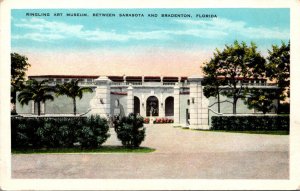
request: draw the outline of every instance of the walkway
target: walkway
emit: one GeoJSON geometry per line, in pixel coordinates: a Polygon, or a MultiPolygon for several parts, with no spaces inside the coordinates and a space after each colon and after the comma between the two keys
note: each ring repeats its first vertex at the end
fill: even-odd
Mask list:
{"type": "MultiPolygon", "coordinates": [[[[152,179],[156,178],[203,179],[288,179],[289,169],[289,136],[244,134],[238,133],[204,132],[206,131],[185,130],[178,128],[174,128],[168,124],[164,125],[154,125],[150,127],[147,126],[146,135],[146,139],[141,146],[155,148],[156,152],[148,153],[120,154],[46,154],[12,155],[12,178],[98,178],[102,179],[109,178],[143,178],[152,179]]],[[[121,145],[112,131],[112,136],[104,145],[121,145]]]]}

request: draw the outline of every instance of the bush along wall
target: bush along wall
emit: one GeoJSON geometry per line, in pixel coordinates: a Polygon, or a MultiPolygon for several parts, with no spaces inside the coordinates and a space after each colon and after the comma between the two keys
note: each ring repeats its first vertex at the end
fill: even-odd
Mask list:
{"type": "Polygon", "coordinates": [[[144,121],[143,117],[139,116],[135,114],[129,114],[128,117],[124,117],[120,119],[116,119],[114,122],[114,127],[117,134],[117,138],[121,141],[123,146],[130,148],[136,148],[140,146],[145,137],[145,129],[143,126],[144,121]]]}
{"type": "Polygon", "coordinates": [[[83,148],[96,148],[106,141],[109,136],[110,136],[108,132],[109,128],[107,120],[98,116],[92,116],[88,117],[58,117],[60,118],[52,117],[11,117],[11,125],[12,135],[11,133],[12,148],[52,148],[69,147],[67,148],[75,147],[76,143],[83,148]]]}
{"type": "Polygon", "coordinates": [[[165,118],[157,118],[152,122],[155,123],[172,123],[175,121],[173,119],[165,118]]]}
{"type": "Polygon", "coordinates": [[[237,131],[289,131],[289,116],[213,116],[212,119],[211,129],[214,130],[237,131]]]}
{"type": "Polygon", "coordinates": [[[144,123],[147,124],[151,121],[150,120],[149,118],[144,118],[144,123]]]}

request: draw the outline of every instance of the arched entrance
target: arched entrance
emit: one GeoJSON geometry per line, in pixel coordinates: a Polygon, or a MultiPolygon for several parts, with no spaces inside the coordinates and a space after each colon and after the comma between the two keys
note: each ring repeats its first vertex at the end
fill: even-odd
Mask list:
{"type": "Polygon", "coordinates": [[[174,116],[174,97],[170,97],[172,96],[168,97],[167,97],[165,101],[165,116],[174,116]]]}
{"type": "Polygon", "coordinates": [[[157,97],[153,96],[151,96],[147,99],[146,104],[146,115],[149,116],[158,116],[159,114],[159,110],[158,105],[159,107],[158,103],[159,104],[157,97]]]}
{"type": "Polygon", "coordinates": [[[138,97],[134,96],[134,114],[140,114],[140,101],[138,97]]]}

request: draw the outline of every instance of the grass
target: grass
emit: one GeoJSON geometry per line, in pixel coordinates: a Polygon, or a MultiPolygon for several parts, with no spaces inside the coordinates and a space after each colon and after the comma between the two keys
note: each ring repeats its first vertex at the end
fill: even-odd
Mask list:
{"type": "Polygon", "coordinates": [[[58,148],[38,149],[12,149],[12,154],[33,154],[56,153],[148,153],[156,151],[154,150],[156,149],[146,147],[132,148],[127,148],[120,146],[102,146],[102,147],[94,149],[90,149],[72,148],[58,148]]]}
{"type": "Polygon", "coordinates": [[[210,131],[221,132],[235,133],[239,133],[254,134],[263,134],[278,135],[289,135],[289,131],[259,131],[261,130],[253,131],[233,131],[217,130],[212,130],[210,131]]]}
{"type": "MultiPolygon", "coordinates": [[[[251,131],[234,131],[218,130],[201,130],[193,129],[194,131],[215,132],[220,132],[233,133],[237,133],[254,134],[261,134],[278,135],[289,135],[289,131],[278,131],[280,130],[272,131],[265,131],[261,130],[251,131]]],[[[191,129],[185,128],[182,129],[186,130],[190,130],[191,129]]]]}

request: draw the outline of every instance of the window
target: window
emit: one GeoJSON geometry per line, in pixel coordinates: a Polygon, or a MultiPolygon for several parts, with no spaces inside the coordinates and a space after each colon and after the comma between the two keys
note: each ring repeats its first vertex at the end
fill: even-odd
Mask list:
{"type": "Polygon", "coordinates": [[[165,101],[165,115],[168,116],[174,116],[174,98],[172,97],[168,97],[165,101]]]}
{"type": "Polygon", "coordinates": [[[134,96],[134,114],[139,114],[140,112],[140,101],[138,97],[134,96]]]}

